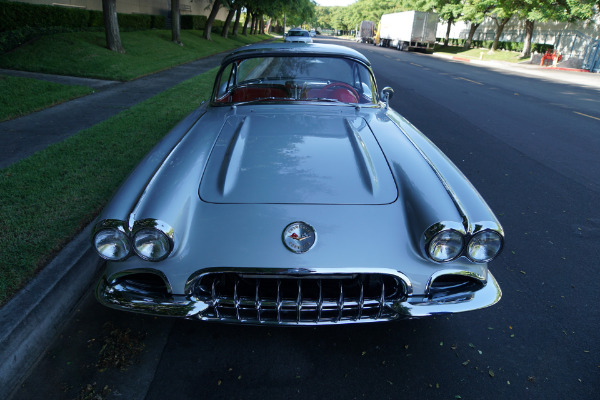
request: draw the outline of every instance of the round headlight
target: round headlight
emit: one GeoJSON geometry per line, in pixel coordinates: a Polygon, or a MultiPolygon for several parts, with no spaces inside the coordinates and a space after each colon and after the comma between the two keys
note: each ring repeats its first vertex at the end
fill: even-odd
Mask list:
{"type": "Polygon", "coordinates": [[[486,262],[492,260],[500,251],[502,247],[502,239],[501,235],[493,231],[482,231],[473,236],[469,242],[467,249],[469,258],[475,262],[486,262]]]}
{"type": "Polygon", "coordinates": [[[110,228],[101,230],[95,235],[94,240],[95,249],[102,258],[115,261],[124,259],[130,254],[131,246],[128,238],[125,233],[117,229],[110,228]]]}
{"type": "Polygon", "coordinates": [[[440,262],[444,262],[452,260],[459,256],[463,248],[463,236],[458,232],[453,230],[441,231],[433,237],[429,244],[428,248],[429,256],[435,261],[440,262]]]}
{"type": "Polygon", "coordinates": [[[150,261],[158,261],[164,259],[169,254],[171,247],[168,237],[162,232],[158,230],[145,228],[137,231],[134,237],[134,247],[135,251],[142,259],[150,261]]]}

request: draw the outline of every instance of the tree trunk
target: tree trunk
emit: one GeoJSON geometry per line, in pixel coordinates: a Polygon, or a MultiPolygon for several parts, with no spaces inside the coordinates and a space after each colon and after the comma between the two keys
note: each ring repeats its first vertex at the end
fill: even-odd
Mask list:
{"type": "Polygon", "coordinates": [[[454,22],[454,18],[455,19],[453,16],[449,18],[447,22],[447,28],[444,40],[444,46],[448,46],[449,41],[449,37],[451,29],[451,27],[454,22]]]}
{"type": "Polygon", "coordinates": [[[258,34],[264,34],[265,29],[265,25],[263,16],[262,15],[259,19],[259,30],[258,34]]]}
{"type": "Polygon", "coordinates": [[[234,7],[230,8],[223,27],[221,34],[222,37],[226,38],[228,37],[229,29],[231,22],[236,11],[234,7]]]}
{"type": "Polygon", "coordinates": [[[241,17],[241,8],[238,3],[238,5],[235,6],[236,10],[236,17],[233,30],[233,36],[238,36],[239,24],[241,17]]]}
{"type": "Polygon", "coordinates": [[[505,26],[511,18],[512,17],[507,17],[500,20],[494,17],[494,21],[497,27],[493,44],[491,49],[490,52],[495,52],[498,48],[499,41],[505,26]]]}
{"type": "Polygon", "coordinates": [[[530,57],[531,55],[531,44],[533,33],[534,25],[534,21],[526,20],[525,24],[526,32],[526,37],[525,37],[523,50],[520,56],[523,57],[530,57]]]}
{"type": "Polygon", "coordinates": [[[106,38],[107,48],[118,53],[126,53],[121,41],[119,28],[116,7],[116,0],[102,0],[102,4],[104,21],[106,38]]]}
{"type": "Polygon", "coordinates": [[[256,24],[257,18],[255,13],[252,13],[251,18],[251,25],[250,34],[253,35],[256,33],[256,24]]]}
{"type": "Polygon", "coordinates": [[[476,23],[478,24],[472,23],[471,24],[469,32],[468,37],[464,45],[465,50],[466,49],[469,49],[471,46],[473,39],[474,34],[477,29],[480,25],[482,23],[476,23]]]}
{"type": "Polygon", "coordinates": [[[211,40],[211,32],[214,21],[219,10],[221,4],[221,0],[214,0],[212,9],[210,14],[206,22],[205,29],[204,28],[203,38],[207,40],[211,40]]]}
{"type": "Polygon", "coordinates": [[[243,35],[247,36],[247,29],[250,18],[250,12],[247,8],[245,20],[242,33],[243,35]]]}
{"type": "Polygon", "coordinates": [[[171,0],[171,10],[172,32],[172,41],[178,45],[182,45],[180,33],[181,29],[180,8],[180,0],[171,0]]]}

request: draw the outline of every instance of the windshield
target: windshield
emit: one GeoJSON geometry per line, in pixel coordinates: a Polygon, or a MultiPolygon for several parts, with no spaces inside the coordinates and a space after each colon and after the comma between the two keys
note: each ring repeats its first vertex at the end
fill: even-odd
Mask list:
{"type": "Polygon", "coordinates": [[[335,57],[295,56],[283,57],[260,57],[236,60],[224,67],[217,78],[215,103],[230,103],[283,100],[288,101],[322,101],[365,104],[377,102],[375,82],[368,68],[353,59],[335,57]]]}
{"type": "Polygon", "coordinates": [[[308,32],[309,31],[295,31],[291,30],[289,31],[288,32],[288,36],[301,36],[308,37],[310,36],[308,32]]]}

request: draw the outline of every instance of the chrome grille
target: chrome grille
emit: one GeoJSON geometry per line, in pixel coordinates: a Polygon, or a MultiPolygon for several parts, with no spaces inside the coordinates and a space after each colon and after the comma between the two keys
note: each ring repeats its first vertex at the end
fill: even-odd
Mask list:
{"type": "Polygon", "coordinates": [[[199,316],[206,320],[215,320],[235,322],[291,324],[308,325],[334,323],[363,322],[395,319],[399,315],[390,305],[406,299],[406,290],[402,279],[396,276],[384,274],[307,275],[274,275],[246,274],[231,272],[207,273],[196,280],[193,291],[194,296],[210,306],[199,316]]]}

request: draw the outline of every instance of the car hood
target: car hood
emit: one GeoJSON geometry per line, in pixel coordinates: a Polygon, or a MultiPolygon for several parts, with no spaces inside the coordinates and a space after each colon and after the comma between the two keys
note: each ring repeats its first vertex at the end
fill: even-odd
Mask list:
{"type": "Polygon", "coordinates": [[[246,115],[230,115],[226,120],[211,153],[200,184],[200,196],[203,201],[212,203],[297,204],[387,204],[395,201],[398,193],[394,179],[384,155],[366,120],[360,116],[336,115],[317,115],[306,113],[267,113],[246,115]]]}

